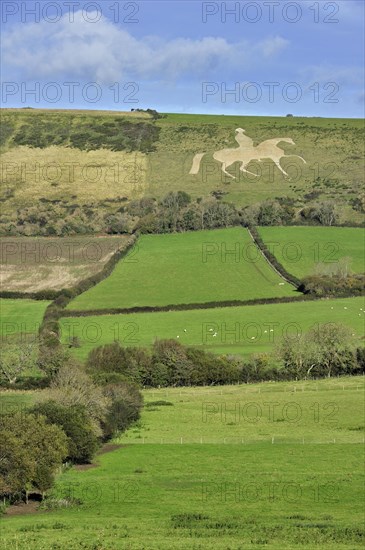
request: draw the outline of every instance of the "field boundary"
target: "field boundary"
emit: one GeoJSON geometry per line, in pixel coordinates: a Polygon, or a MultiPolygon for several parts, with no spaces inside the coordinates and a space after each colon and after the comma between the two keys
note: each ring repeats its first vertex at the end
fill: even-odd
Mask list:
{"type": "Polygon", "coordinates": [[[287,271],[284,267],[270,251],[269,251],[260,235],[259,234],[256,227],[247,227],[248,232],[253,241],[261,252],[263,257],[273,270],[282,278],[288,283],[295,287],[298,290],[301,284],[301,281],[287,271]]]}
{"type": "Polygon", "coordinates": [[[337,297],[320,296],[309,294],[304,294],[294,297],[289,297],[265,298],[242,301],[229,301],[201,303],[181,304],[162,306],[138,306],[130,308],[116,308],[89,310],[69,310],[63,309],[60,313],[60,317],[79,317],[96,316],[124,314],[143,313],[151,313],[175,311],[183,311],[203,309],[212,309],[247,306],[297,302],[336,299],[337,297]]]}

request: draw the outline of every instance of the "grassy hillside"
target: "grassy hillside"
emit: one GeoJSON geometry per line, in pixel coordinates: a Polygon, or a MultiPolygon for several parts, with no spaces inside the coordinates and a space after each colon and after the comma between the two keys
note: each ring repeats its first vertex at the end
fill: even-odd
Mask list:
{"type": "Polygon", "coordinates": [[[318,263],[324,264],[321,269],[335,269],[339,262],[345,262],[351,272],[360,273],[365,272],[364,230],[359,228],[317,227],[259,227],[259,232],[264,242],[287,271],[299,278],[314,274],[318,263]]]}
{"type": "Polygon", "coordinates": [[[75,318],[67,317],[60,319],[63,344],[68,344],[70,337],[78,336],[80,340],[80,348],[73,348],[71,352],[81,359],[85,359],[89,351],[94,347],[118,340],[126,346],[151,346],[155,339],[178,338],[183,345],[202,346],[215,353],[221,353],[247,355],[260,352],[270,352],[285,334],[294,335],[301,331],[305,332],[317,324],[332,322],[344,324],[352,328],[359,344],[364,335],[364,316],[365,306],[363,297],[343,299],[235,307],[120,315],[107,315],[80,317],[75,318]]]}
{"type": "Polygon", "coordinates": [[[27,299],[0,299],[0,308],[1,318],[0,325],[1,337],[7,339],[26,335],[37,336],[43,317],[45,311],[50,302],[46,301],[39,301],[27,299]]]}
{"type": "Polygon", "coordinates": [[[363,424],[363,380],[345,378],[339,381],[308,382],[294,394],[292,384],[266,384],[205,389],[144,392],[146,402],[162,399],[170,401],[170,406],[146,407],[140,422],[122,438],[123,444],[120,448],[97,457],[97,467],[70,469],[59,477],[53,495],[54,499],[79,498],[78,506],[32,515],[5,517],[2,521],[2,541],[5,548],[44,549],[48,548],[123,549],[180,550],[188,548],[213,548],[219,550],[242,548],[256,550],[264,546],[273,550],[294,549],[354,550],[362,547],[363,529],[363,449],[361,445],[363,424]],[[228,411],[226,424],[221,422],[220,412],[210,414],[213,405],[232,412],[238,404],[242,407],[250,403],[263,408],[262,419],[254,424],[247,421],[245,413],[238,420],[228,411]],[[266,410],[277,402],[275,416],[270,419],[266,410]],[[302,411],[301,418],[293,422],[293,411],[302,411]],[[163,437],[177,444],[160,444],[163,437]],[[204,407],[208,407],[208,421],[204,421],[204,407]],[[316,443],[305,440],[311,434],[316,443]],[[128,444],[144,440],[144,445],[128,444]],[[235,435],[235,444],[229,437],[230,433],[235,435]],[[147,442],[159,437],[158,443],[147,442]],[[317,422],[313,412],[319,413],[317,422]],[[283,414],[284,406],[289,414],[283,414]]]}
{"type": "Polygon", "coordinates": [[[154,235],[145,235],[140,238],[135,247],[116,267],[112,274],[108,278],[70,302],[68,309],[83,310],[140,306],[159,306],[175,304],[201,303],[226,300],[246,300],[256,298],[290,296],[295,294],[293,287],[282,280],[270,267],[256,248],[246,230],[242,228],[233,228],[223,230],[203,231],[180,234],[154,235]]]}
{"type": "Polygon", "coordinates": [[[168,114],[165,118],[154,120],[146,113],[129,113],[77,111],[12,110],[4,110],[0,144],[3,155],[2,209],[7,221],[15,221],[15,209],[33,206],[35,197],[57,207],[59,219],[75,205],[81,208],[98,208],[98,212],[109,212],[119,203],[143,196],[161,197],[171,190],[184,190],[194,198],[208,196],[219,189],[225,193],[224,200],[239,205],[248,205],[268,198],[289,197],[297,208],[312,203],[319,199],[334,198],[343,210],[343,219],[362,221],[361,212],[353,209],[353,202],[360,195],[363,183],[364,147],[362,136],[363,122],[359,120],[307,118],[217,116],[213,115],[180,115],[168,114]],[[290,177],[286,178],[269,160],[251,162],[247,168],[260,176],[256,177],[239,172],[237,163],[227,169],[236,179],[223,175],[219,163],[213,159],[213,153],[222,149],[236,147],[235,128],[243,128],[256,146],[267,139],[289,137],[296,145],[280,144],[287,155],[293,154],[303,156],[307,164],[292,156],[281,160],[290,177]],[[207,153],[197,175],[188,174],[196,153],[207,153]]]}

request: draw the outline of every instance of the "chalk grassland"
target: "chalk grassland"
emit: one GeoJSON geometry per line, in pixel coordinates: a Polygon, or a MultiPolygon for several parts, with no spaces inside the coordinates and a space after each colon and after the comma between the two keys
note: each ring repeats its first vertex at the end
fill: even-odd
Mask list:
{"type": "Polygon", "coordinates": [[[352,201],[362,192],[364,164],[363,124],[361,120],[305,118],[220,116],[216,115],[169,115],[165,118],[154,121],[144,113],[113,113],[69,111],[5,110],[3,117],[2,146],[3,158],[3,211],[10,217],[17,207],[31,206],[35,195],[51,200],[60,200],[79,205],[126,197],[130,199],[144,195],[160,198],[170,191],[184,190],[195,198],[208,196],[218,189],[226,191],[225,200],[238,205],[245,205],[276,197],[292,197],[296,206],[301,207],[319,199],[334,199],[342,206],[344,219],[361,222],[361,213],[351,209],[352,201]],[[228,169],[237,179],[224,176],[217,161],[213,160],[213,153],[224,148],[236,148],[235,128],[244,128],[256,146],[264,140],[282,137],[294,139],[295,145],[281,144],[286,154],[298,154],[306,160],[307,164],[293,157],[281,160],[290,177],[286,179],[271,161],[251,162],[247,168],[260,176],[242,175],[237,163],[228,169]],[[198,175],[188,175],[196,153],[205,153],[198,175]],[[41,169],[32,173],[32,167],[38,162],[41,169]],[[28,168],[24,177],[20,168],[25,164],[28,168]],[[70,178],[70,165],[75,167],[70,178]],[[116,164],[120,169],[115,177],[116,164]]]}
{"type": "Polygon", "coordinates": [[[117,340],[126,346],[143,346],[150,347],[156,339],[173,338],[188,346],[203,346],[206,350],[219,354],[224,353],[248,356],[254,353],[270,352],[287,335],[292,337],[320,324],[327,323],[340,323],[352,328],[356,342],[360,346],[364,335],[364,315],[365,308],[364,297],[356,298],[337,299],[303,302],[221,308],[118,315],[107,315],[80,317],[65,317],[60,319],[62,342],[67,346],[72,336],[77,336],[80,341],[80,347],[71,350],[74,355],[81,359],[85,359],[92,348],[117,340]]]}
{"type": "Polygon", "coordinates": [[[245,300],[257,298],[282,297],[295,295],[294,287],[283,281],[279,275],[273,271],[256,248],[246,230],[242,228],[163,235],[142,235],[135,247],[116,267],[111,276],[70,302],[68,309],[84,310],[119,307],[148,306],[160,306],[174,304],[217,302],[224,300],[245,300]]]}
{"type": "Polygon", "coordinates": [[[363,446],[357,442],[363,438],[363,382],[361,378],[344,379],[301,383],[294,395],[292,383],[215,388],[188,389],[144,392],[146,403],[158,400],[170,401],[171,406],[146,406],[139,422],[122,437],[123,444],[119,449],[97,457],[97,467],[82,469],[73,468],[59,476],[52,496],[57,499],[72,498],[81,500],[78,506],[35,515],[6,517],[2,521],[2,546],[7,550],[18,547],[27,550],[58,548],[75,548],[133,549],[148,548],[152,550],[213,548],[219,550],[231,548],[286,550],[298,549],[353,550],[363,547],[363,446]],[[256,423],[249,423],[248,415],[253,417],[260,406],[264,412],[256,423]],[[306,436],[311,434],[320,444],[306,442],[306,436]],[[238,402],[240,412],[236,418],[233,414],[238,402]],[[275,405],[275,417],[266,412],[275,405]],[[221,444],[206,443],[206,441],[221,439],[221,444]],[[230,441],[230,433],[236,436],[236,444],[230,441]],[[156,437],[159,443],[146,443],[156,437]],[[226,411],[226,423],[220,413],[226,411]],[[197,444],[188,442],[197,436],[197,444]],[[177,444],[165,444],[168,438],[177,444]],[[250,441],[241,443],[245,435],[250,441]],[[284,434],[286,443],[279,439],[284,434]]]}
{"type": "Polygon", "coordinates": [[[314,274],[318,263],[323,264],[321,270],[334,269],[340,260],[344,261],[348,266],[350,272],[361,273],[365,272],[365,252],[364,248],[365,234],[364,229],[358,228],[340,227],[280,227],[261,227],[257,229],[264,242],[287,271],[299,278],[314,274]]]}
{"type": "Polygon", "coordinates": [[[39,328],[42,322],[43,316],[46,309],[50,302],[49,301],[24,299],[4,299],[0,298],[0,335],[2,340],[9,341],[13,338],[24,337],[27,335],[32,338],[37,336],[39,328]]]}
{"type": "Polygon", "coordinates": [[[63,203],[81,205],[93,203],[105,200],[120,200],[126,197],[133,199],[141,197],[145,191],[147,165],[145,155],[137,151],[132,153],[121,151],[115,152],[105,149],[86,151],[81,151],[77,149],[58,146],[52,146],[42,149],[31,148],[24,146],[20,146],[2,154],[2,162],[4,178],[2,186],[3,214],[11,214],[12,209],[28,207],[32,206],[34,197],[38,197],[55,204],[63,203]]]}
{"type": "Polygon", "coordinates": [[[156,129],[150,124],[151,118],[147,113],[104,112],[60,110],[10,110],[3,111],[0,144],[2,155],[2,182],[0,195],[2,202],[2,214],[9,216],[18,208],[34,206],[34,197],[57,204],[90,205],[106,200],[139,198],[145,190],[147,165],[145,151],[150,148],[151,137],[149,132],[156,129]]]}
{"type": "MultiPolygon", "coordinates": [[[[227,192],[225,200],[242,206],[279,196],[292,197],[298,206],[305,206],[313,199],[304,196],[316,191],[316,200],[333,198],[343,205],[348,217],[350,201],[363,189],[364,147],[362,136],[363,121],[359,120],[322,119],[316,118],[244,117],[230,116],[169,114],[167,118],[157,121],[161,129],[157,150],[148,155],[149,167],[147,177],[149,184],[149,192],[153,195],[166,194],[171,188],[185,190],[194,197],[204,196],[217,189],[227,192]],[[302,156],[308,163],[304,163],[294,157],[281,160],[282,166],[291,177],[286,179],[271,161],[251,162],[247,168],[260,176],[243,175],[239,170],[238,162],[227,169],[236,179],[224,175],[218,162],[213,159],[213,153],[224,148],[236,148],[235,131],[238,127],[243,128],[256,146],[264,140],[288,136],[295,142],[295,146],[284,143],[279,144],[287,155],[294,154],[302,156]],[[198,175],[189,175],[194,154],[206,152],[198,175]]],[[[353,212],[348,219],[361,221],[361,214],[353,212]]]]}
{"type": "Polygon", "coordinates": [[[128,240],[128,236],[90,237],[78,236],[61,238],[35,237],[3,238],[0,245],[0,282],[2,291],[36,292],[47,289],[58,290],[72,286],[84,279],[99,272],[114,252],[125,246],[128,240]]]}

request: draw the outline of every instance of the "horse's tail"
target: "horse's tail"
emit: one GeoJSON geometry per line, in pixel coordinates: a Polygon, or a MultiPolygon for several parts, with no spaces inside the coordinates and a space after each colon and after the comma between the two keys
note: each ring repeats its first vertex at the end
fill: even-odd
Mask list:
{"type": "Polygon", "coordinates": [[[194,175],[198,174],[200,167],[201,160],[205,153],[199,153],[194,156],[192,166],[190,171],[189,174],[194,175]]]}

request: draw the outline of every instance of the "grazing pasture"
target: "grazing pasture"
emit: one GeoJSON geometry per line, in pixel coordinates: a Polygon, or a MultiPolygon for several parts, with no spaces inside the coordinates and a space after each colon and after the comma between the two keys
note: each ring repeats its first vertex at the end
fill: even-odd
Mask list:
{"type": "Polygon", "coordinates": [[[120,307],[125,308],[137,306],[158,306],[195,303],[217,302],[225,300],[245,300],[261,298],[296,296],[295,289],[274,272],[252,241],[246,229],[236,227],[227,229],[162,235],[143,235],[124,259],[120,261],[110,276],[94,287],[74,299],[67,307],[71,310],[88,310],[120,307]]]}
{"type": "Polygon", "coordinates": [[[43,318],[44,313],[50,302],[46,301],[33,300],[29,299],[4,299],[0,298],[0,321],[1,339],[8,340],[14,338],[30,336],[31,337],[36,337],[43,318]]]}
{"type": "Polygon", "coordinates": [[[311,227],[307,226],[297,227],[285,227],[273,226],[257,228],[261,237],[270,250],[287,271],[299,278],[320,272],[324,273],[328,270],[335,269],[340,264],[348,267],[350,272],[363,273],[365,269],[364,229],[360,228],[340,227],[311,227]],[[319,268],[318,264],[322,264],[319,268]]]}
{"type": "Polygon", "coordinates": [[[352,327],[357,343],[364,335],[364,315],[365,308],[364,297],[322,300],[286,303],[178,311],[127,314],[121,315],[97,315],[81,317],[65,317],[60,319],[63,344],[68,345],[71,336],[77,336],[80,341],[80,347],[71,349],[75,356],[85,360],[89,351],[94,347],[118,340],[125,346],[151,346],[156,339],[177,338],[182,344],[192,346],[204,346],[205,349],[219,354],[223,353],[245,355],[261,352],[270,352],[285,334],[292,335],[307,331],[318,323],[339,323],[352,327]]]}
{"type": "Polygon", "coordinates": [[[300,384],[294,395],[292,383],[262,384],[249,386],[190,389],[144,392],[146,402],[169,401],[169,406],[146,406],[140,421],[119,440],[120,447],[97,456],[94,467],[74,467],[59,476],[52,492],[49,511],[28,515],[9,516],[2,519],[2,544],[5,549],[45,550],[50,548],[121,549],[184,550],[188,548],[213,548],[219,550],[230,548],[286,550],[311,548],[353,550],[362,548],[363,538],[363,432],[363,381],[359,378],[344,378],[339,380],[325,380],[300,384]],[[244,405],[252,403],[265,409],[262,419],[255,423],[249,422],[243,412],[244,405]],[[277,403],[274,417],[270,418],[264,405],[277,403]],[[238,402],[242,415],[236,419],[233,412],[238,402]],[[293,421],[293,410],[302,411],[302,416],[293,421]],[[227,412],[226,420],[220,414],[224,404],[227,412]],[[312,441],[305,440],[312,433],[312,441]]]}

